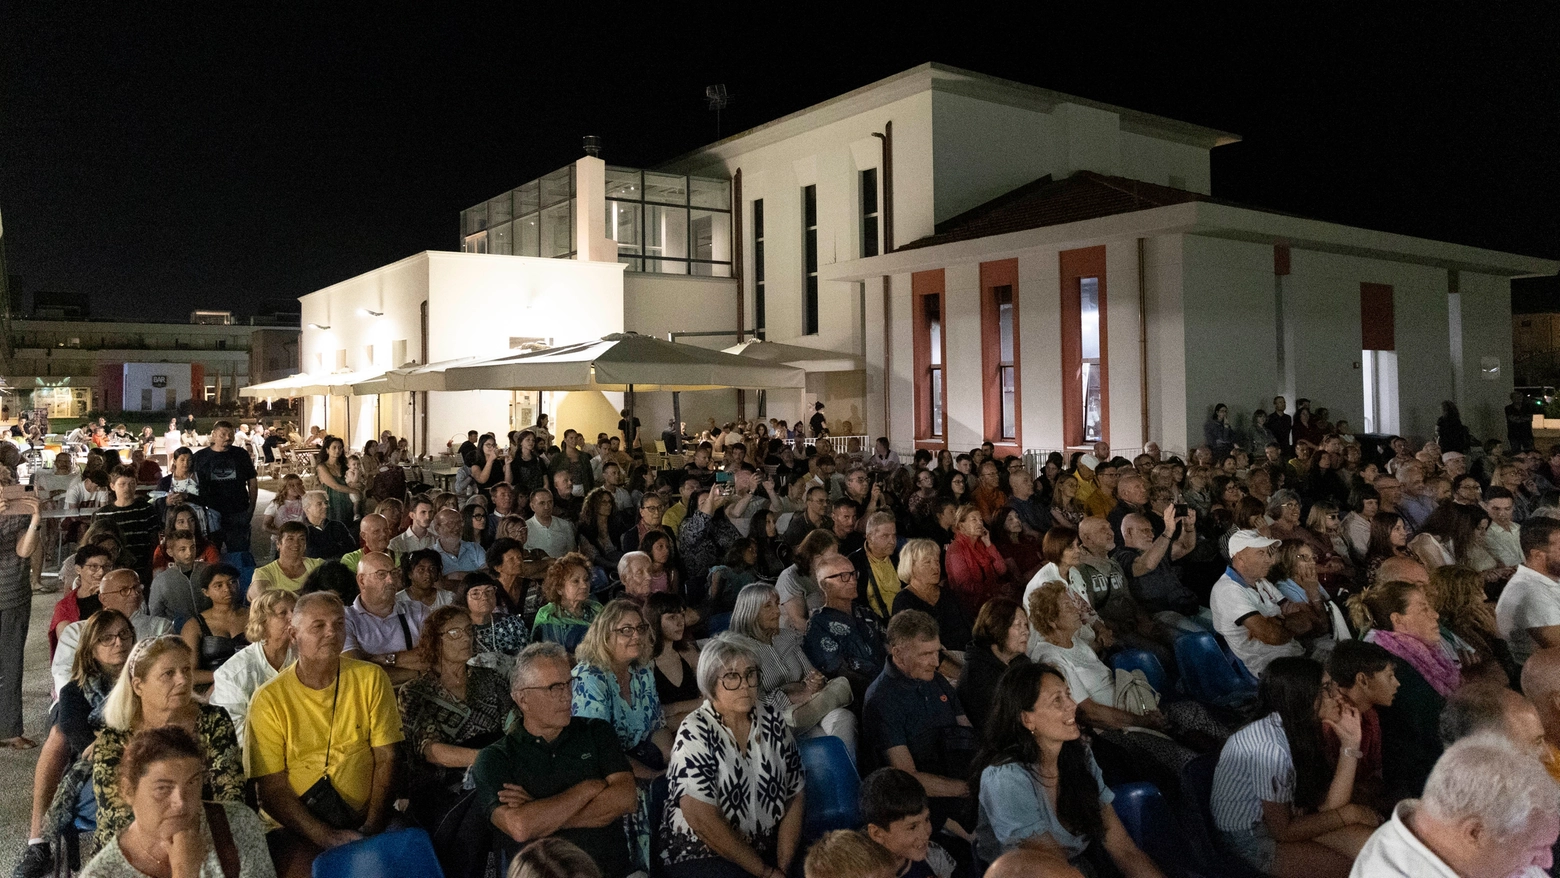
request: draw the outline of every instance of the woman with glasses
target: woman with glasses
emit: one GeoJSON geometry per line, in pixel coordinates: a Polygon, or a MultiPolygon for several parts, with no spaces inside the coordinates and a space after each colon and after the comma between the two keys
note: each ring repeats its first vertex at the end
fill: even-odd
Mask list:
{"type": "Polygon", "coordinates": [[[530,642],[530,635],[522,615],[515,613],[498,613],[502,587],[493,577],[481,572],[469,573],[456,590],[453,606],[466,610],[473,627],[473,639],[472,650],[478,664],[507,674],[513,657],[530,642]]]}
{"type": "Polygon", "coordinates": [[[1266,514],[1272,521],[1270,528],[1270,536],[1279,540],[1300,538],[1302,504],[1300,496],[1294,491],[1282,488],[1270,495],[1266,505],[1266,514]]]}
{"type": "MultiPolygon", "coordinates": [[[[28,838],[47,838],[57,835],[74,816],[74,807],[49,822],[50,834],[44,835],[45,815],[64,777],[72,777],[71,790],[62,799],[74,806],[83,785],[90,780],[90,771],[76,771],[67,776],[67,770],[94,741],[102,718],[93,715],[107,697],[137,637],[126,615],[112,609],[102,609],[90,616],[82,632],[82,643],[88,646],[75,652],[70,680],[60,691],[60,699],[51,717],[53,723],[41,750],[34,777],[32,818],[28,838]]],[[[16,873],[21,878],[39,878],[53,872],[49,843],[45,841],[28,846],[16,873]]]]}
{"type": "Polygon", "coordinates": [[[785,878],[800,850],[803,772],[800,754],[781,710],[760,697],[759,657],[748,646],[725,634],[712,640],[701,652],[696,677],[706,701],[683,722],[676,735],[667,772],[670,794],[660,819],[665,846],[661,853],[661,873],[669,878],[785,878]]]}
{"type": "Polygon", "coordinates": [[[632,766],[638,791],[638,808],[625,818],[631,856],[637,868],[648,869],[650,840],[649,803],[650,782],[664,773],[671,744],[654,678],[650,631],[638,607],[625,599],[610,601],[594,620],[576,651],[578,662],[573,670],[572,710],[573,716],[600,719],[611,723],[632,766]]]}
{"type": "Polygon", "coordinates": [[[412,813],[420,824],[431,831],[460,797],[466,770],[474,763],[479,750],[503,736],[503,722],[513,705],[506,679],[488,668],[468,666],[474,643],[472,619],[466,610],[451,605],[434,610],[424,623],[417,646],[429,669],[401,689],[399,704],[410,765],[409,790],[412,813]]]}
{"type": "Polygon", "coordinates": [[[1258,719],[1233,734],[1223,747],[1214,776],[1210,805],[1222,849],[1264,873],[1282,878],[1319,878],[1348,875],[1355,857],[1380,820],[1369,807],[1351,803],[1362,738],[1359,711],[1339,691],[1318,662],[1301,657],[1279,657],[1266,666],[1258,688],[1258,719]],[[1323,728],[1332,729],[1340,745],[1336,762],[1328,758],[1323,728]]]}
{"type": "Polygon", "coordinates": [[[275,588],[260,595],[249,608],[244,636],[249,643],[214,671],[210,703],[225,708],[233,722],[240,746],[244,743],[246,718],[252,696],[259,687],[273,678],[295,658],[291,617],[296,601],[296,594],[275,588]]]}

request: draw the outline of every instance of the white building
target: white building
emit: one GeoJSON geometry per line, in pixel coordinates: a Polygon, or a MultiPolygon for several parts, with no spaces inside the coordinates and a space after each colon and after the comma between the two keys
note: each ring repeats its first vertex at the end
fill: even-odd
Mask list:
{"type": "MultiPolygon", "coordinates": [[[[1212,198],[1209,151],[1238,138],[1228,133],[930,63],[732,137],[641,173],[588,158],[462,213],[462,254],[426,253],[303,297],[305,371],[370,373],[406,363],[501,351],[528,341],[574,342],[614,331],[716,333],[686,341],[724,348],[745,334],[862,357],[865,370],[810,376],[806,395],[771,395],[766,413],[798,420],[814,399],[826,401],[832,425],[890,437],[895,447],[968,448],[988,437],[1006,450],[1076,446],[1099,436],[1124,449],[1155,437],[1172,449],[1196,445],[1211,404],[1227,402],[1237,423],[1276,394],[1310,397],[1357,429],[1427,435],[1443,399],[1457,400],[1476,435],[1497,431],[1511,379],[1509,279],[1560,271],[1555,262],[1297,218],[1212,198]]],[[[405,435],[424,417],[433,445],[470,427],[489,430],[532,422],[536,400],[524,394],[431,394],[432,400],[361,397],[352,402],[354,444],[379,426],[405,435]]],[[[554,400],[561,424],[611,430],[617,400],[554,400]]],[[[685,420],[732,416],[734,393],[684,395],[685,420]]],[[[669,412],[668,400],[640,398],[647,427],[669,412]]],[[[331,412],[331,429],[344,428],[347,403],[339,399],[331,412]]]]}

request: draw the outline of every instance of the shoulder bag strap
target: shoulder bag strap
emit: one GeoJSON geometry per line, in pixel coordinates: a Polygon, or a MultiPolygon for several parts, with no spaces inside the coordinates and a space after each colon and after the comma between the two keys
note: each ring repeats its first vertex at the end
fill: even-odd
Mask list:
{"type": "Polygon", "coordinates": [[[405,651],[411,651],[414,647],[413,637],[404,611],[397,614],[403,634],[405,645],[405,651]]]}
{"type": "Polygon", "coordinates": [[[240,878],[240,857],[231,831],[231,827],[223,806],[217,803],[205,802],[204,807],[214,846],[224,878],[240,878]]]}

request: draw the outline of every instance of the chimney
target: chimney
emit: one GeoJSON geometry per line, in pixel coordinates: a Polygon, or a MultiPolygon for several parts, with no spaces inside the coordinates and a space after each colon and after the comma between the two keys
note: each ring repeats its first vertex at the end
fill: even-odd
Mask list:
{"type": "Polygon", "coordinates": [[[587,135],[582,138],[582,143],[583,149],[586,155],[592,157],[599,157],[602,149],[602,140],[599,136],[593,135],[587,135]]]}

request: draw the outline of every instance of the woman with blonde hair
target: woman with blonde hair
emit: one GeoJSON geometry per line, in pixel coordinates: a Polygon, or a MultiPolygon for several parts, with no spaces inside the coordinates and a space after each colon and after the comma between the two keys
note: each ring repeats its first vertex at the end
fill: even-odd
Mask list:
{"type": "Polygon", "coordinates": [[[297,598],[293,592],[280,589],[270,589],[259,595],[250,606],[244,634],[248,644],[214,671],[209,703],[226,709],[233,723],[239,744],[244,743],[245,723],[252,696],[259,687],[273,678],[295,658],[291,617],[297,598]]]}
{"type": "Polygon", "coordinates": [[[929,614],[938,622],[941,644],[947,650],[961,654],[968,646],[972,636],[971,623],[956,597],[942,586],[941,549],[933,540],[919,538],[909,540],[900,550],[900,558],[897,572],[900,579],[905,585],[894,598],[890,616],[909,610],[918,610],[929,614]]]}
{"type": "Polygon", "coordinates": [[[507,878],[603,878],[600,869],[590,855],[573,843],[558,836],[548,836],[532,842],[523,847],[511,862],[507,878]]]}
{"type": "Polygon", "coordinates": [[[1459,564],[1442,566],[1431,573],[1427,595],[1439,616],[1445,640],[1452,640],[1465,673],[1483,674],[1501,670],[1506,676],[1504,681],[1519,689],[1520,668],[1513,660],[1506,642],[1499,635],[1493,603],[1487,600],[1483,576],[1469,567],[1459,564]]]}
{"type": "Polygon", "coordinates": [[[194,735],[208,752],[210,769],[201,798],[208,801],[242,802],[245,769],[233,724],[224,708],[197,702],[193,696],[195,655],[186,642],[175,634],[141,640],[129,654],[117,681],[101,707],[104,726],[92,751],[94,791],[98,807],[96,842],[99,849],[109,844],[134,817],[120,787],[119,763],[132,736],[142,730],[175,725],[194,735]]]}
{"type": "Polygon", "coordinates": [[[609,602],[594,620],[576,650],[577,663],[572,672],[573,682],[571,710],[574,716],[601,719],[611,724],[634,772],[638,794],[638,809],[624,819],[635,868],[649,869],[651,821],[649,811],[650,782],[664,774],[672,745],[671,732],[667,730],[653,672],[654,655],[651,650],[650,630],[639,608],[629,601],[620,599],[609,602]]]}

